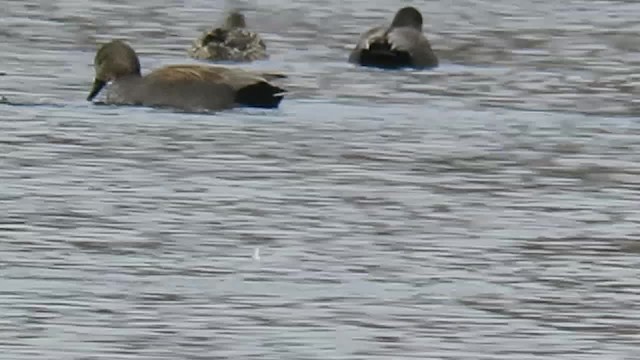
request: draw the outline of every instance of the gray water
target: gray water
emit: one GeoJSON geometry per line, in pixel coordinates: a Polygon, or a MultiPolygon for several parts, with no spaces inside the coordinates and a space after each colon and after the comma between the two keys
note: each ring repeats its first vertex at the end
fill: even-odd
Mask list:
{"type": "Polygon", "coordinates": [[[0,359],[509,359],[640,359],[640,36],[640,6],[635,1],[547,0],[414,1],[424,14],[427,34],[443,65],[433,71],[383,71],[353,67],[344,61],[361,30],[388,21],[401,2],[355,0],[230,2],[203,0],[96,1],[4,0],[0,13],[0,94],[6,98],[0,109],[0,359]],[[272,58],[245,67],[286,72],[289,94],[278,110],[239,109],[212,114],[196,114],[144,108],[97,106],[85,102],[93,76],[92,61],[97,45],[115,37],[127,39],[139,53],[145,71],[170,63],[195,63],[185,56],[191,41],[232,7],[245,8],[249,25],[264,35],[272,58]]]}

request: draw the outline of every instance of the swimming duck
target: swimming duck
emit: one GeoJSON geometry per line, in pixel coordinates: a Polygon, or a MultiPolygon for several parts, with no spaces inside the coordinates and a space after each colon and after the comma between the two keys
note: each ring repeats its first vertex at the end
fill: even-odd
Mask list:
{"type": "Polygon", "coordinates": [[[438,66],[438,60],[422,31],[423,19],[421,14],[415,7],[404,7],[397,12],[390,26],[382,26],[373,28],[362,34],[356,46],[349,56],[349,62],[365,66],[370,66],[384,68],[401,68],[405,67],[420,68],[433,68],[438,66]]]}
{"type": "Polygon", "coordinates": [[[112,81],[107,96],[106,103],[178,108],[186,110],[217,110],[240,106],[268,108],[277,108],[286,91],[270,83],[270,79],[285,77],[279,74],[256,73],[239,69],[214,66],[192,65],[173,65],[162,67],[142,76],[138,57],[135,51],[126,43],[120,40],[113,40],[101,46],[94,59],[95,71],[95,80],[87,100],[92,101],[107,83],[112,81]]]}
{"type": "Polygon", "coordinates": [[[248,62],[268,58],[265,43],[258,34],[247,29],[245,18],[243,14],[238,11],[232,11],[226,18],[223,26],[215,28],[205,32],[197,39],[193,43],[188,52],[191,57],[201,60],[239,62],[248,62]]]}

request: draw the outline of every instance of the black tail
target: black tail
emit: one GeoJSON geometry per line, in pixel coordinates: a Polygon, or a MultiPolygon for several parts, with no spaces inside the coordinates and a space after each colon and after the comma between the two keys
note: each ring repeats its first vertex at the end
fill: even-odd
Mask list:
{"type": "Polygon", "coordinates": [[[369,48],[361,50],[360,59],[360,64],[364,66],[380,67],[381,68],[394,69],[413,66],[412,65],[411,55],[405,51],[392,50],[390,44],[386,41],[378,41],[370,44],[369,48]]]}
{"type": "Polygon", "coordinates": [[[265,108],[277,108],[283,98],[283,94],[287,91],[263,81],[240,89],[236,94],[236,102],[241,105],[252,107],[265,108]]]}

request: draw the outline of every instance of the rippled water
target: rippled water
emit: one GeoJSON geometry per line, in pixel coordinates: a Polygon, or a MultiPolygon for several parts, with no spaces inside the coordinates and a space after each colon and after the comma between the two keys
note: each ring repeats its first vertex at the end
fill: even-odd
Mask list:
{"type": "Polygon", "coordinates": [[[640,353],[640,74],[639,5],[634,1],[414,1],[424,13],[427,33],[443,65],[434,71],[383,71],[356,68],[344,62],[359,31],[389,19],[398,6],[385,1],[147,1],[142,6],[126,1],[5,1],[0,12],[0,95],[7,97],[0,106],[0,359],[637,359],[640,353]],[[245,8],[250,26],[264,35],[272,57],[248,67],[286,72],[292,93],[276,111],[241,109],[206,115],[142,108],[94,106],[85,101],[93,75],[92,60],[97,44],[114,37],[126,38],[140,54],[143,69],[190,61],[185,52],[193,38],[232,7],[245,8]]]}

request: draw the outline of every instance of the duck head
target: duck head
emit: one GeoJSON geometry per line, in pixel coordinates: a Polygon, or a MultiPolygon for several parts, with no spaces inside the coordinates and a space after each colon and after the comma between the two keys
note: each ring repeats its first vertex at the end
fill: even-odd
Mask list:
{"type": "Polygon", "coordinates": [[[391,27],[411,27],[416,29],[422,31],[423,19],[421,13],[415,8],[410,6],[399,9],[392,22],[391,27]]]}
{"type": "Polygon", "coordinates": [[[95,75],[95,79],[90,93],[87,98],[88,101],[91,101],[109,81],[112,81],[122,77],[131,76],[141,76],[140,65],[137,54],[128,44],[120,40],[114,40],[101,46],[94,59],[95,75]]]}
{"type": "Polygon", "coordinates": [[[244,16],[240,11],[236,10],[234,10],[229,13],[225,20],[224,27],[224,28],[228,29],[237,28],[246,28],[246,21],[244,16]]]}

